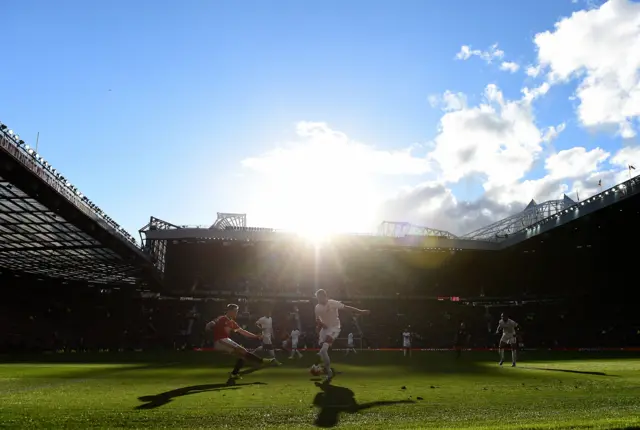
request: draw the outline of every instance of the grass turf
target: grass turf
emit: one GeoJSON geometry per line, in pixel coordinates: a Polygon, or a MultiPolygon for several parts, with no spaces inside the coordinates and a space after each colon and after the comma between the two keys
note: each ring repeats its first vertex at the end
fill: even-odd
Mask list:
{"type": "Polygon", "coordinates": [[[640,359],[629,356],[614,357],[597,354],[522,353],[522,361],[518,368],[498,367],[493,353],[468,353],[459,361],[451,353],[421,352],[408,359],[395,352],[368,352],[346,357],[340,352],[333,352],[334,365],[339,374],[329,388],[316,386],[307,370],[316,355],[309,353],[300,361],[285,361],[284,367],[264,369],[248,375],[234,386],[224,384],[233,359],[215,354],[190,352],[175,354],[70,354],[39,357],[5,359],[0,366],[0,428],[182,428],[285,429],[314,427],[419,429],[426,428],[624,428],[640,426],[640,359]]]}

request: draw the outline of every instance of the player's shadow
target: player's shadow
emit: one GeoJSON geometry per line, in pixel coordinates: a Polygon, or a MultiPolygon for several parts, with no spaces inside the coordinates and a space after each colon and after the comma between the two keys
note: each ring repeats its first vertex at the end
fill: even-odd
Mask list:
{"type": "Polygon", "coordinates": [[[412,400],[392,401],[379,401],[362,404],[358,404],[355,398],[355,393],[349,388],[326,384],[316,383],[314,384],[323,391],[317,393],[313,401],[314,406],[321,408],[314,423],[318,427],[326,428],[335,427],[339,421],[339,415],[342,413],[356,413],[369,408],[381,406],[408,403],[416,403],[412,400]]]}
{"type": "Polygon", "coordinates": [[[617,375],[610,375],[603,372],[582,371],[565,369],[548,368],[526,367],[528,369],[545,371],[556,372],[570,373],[587,375],[602,376],[617,377],[617,375]]]}
{"type": "Polygon", "coordinates": [[[259,382],[253,382],[255,383],[239,384],[207,384],[184,387],[161,393],[154,395],[138,397],[138,400],[145,403],[134,408],[138,410],[152,409],[163,406],[167,404],[177,397],[181,397],[187,395],[213,391],[220,391],[235,390],[239,389],[243,386],[256,385],[266,385],[265,383],[259,382]]]}

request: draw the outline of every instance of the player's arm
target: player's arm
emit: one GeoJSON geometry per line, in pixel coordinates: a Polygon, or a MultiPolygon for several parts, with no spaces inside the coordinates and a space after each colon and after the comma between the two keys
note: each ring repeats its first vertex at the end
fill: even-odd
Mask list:
{"type": "Polygon", "coordinates": [[[499,324],[496,330],[495,334],[499,334],[501,329],[501,328],[500,324],[499,324]]]}
{"type": "Polygon", "coordinates": [[[257,335],[248,331],[238,327],[238,328],[233,331],[245,337],[252,339],[259,339],[262,337],[259,335],[257,335]]]}
{"type": "Polygon", "coordinates": [[[366,315],[370,314],[370,311],[368,310],[363,310],[353,307],[345,305],[344,305],[343,309],[347,310],[357,315],[366,315]]]}

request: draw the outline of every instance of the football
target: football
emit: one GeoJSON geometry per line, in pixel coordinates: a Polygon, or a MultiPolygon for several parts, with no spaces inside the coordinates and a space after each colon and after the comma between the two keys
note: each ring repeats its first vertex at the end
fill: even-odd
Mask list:
{"type": "Polygon", "coordinates": [[[324,374],[324,368],[318,365],[312,365],[309,370],[310,374],[314,376],[319,376],[323,374],[324,374]]]}

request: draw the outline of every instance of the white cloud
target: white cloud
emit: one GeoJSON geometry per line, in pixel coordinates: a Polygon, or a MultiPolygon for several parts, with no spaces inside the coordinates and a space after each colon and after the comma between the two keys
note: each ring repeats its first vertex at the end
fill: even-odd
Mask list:
{"type": "Polygon", "coordinates": [[[510,183],[523,177],[531,167],[537,155],[541,150],[542,134],[535,124],[530,105],[522,101],[505,101],[502,92],[494,85],[488,85],[485,91],[486,101],[478,106],[446,113],[441,119],[439,133],[434,140],[435,148],[428,156],[439,164],[443,180],[450,182],[456,182],[466,176],[477,174],[486,177],[488,185],[510,183]]]}
{"type": "Polygon", "coordinates": [[[480,50],[472,50],[469,45],[463,45],[458,53],[457,53],[455,58],[459,60],[469,60],[472,56],[476,56],[488,63],[492,63],[493,60],[498,59],[502,59],[504,56],[504,52],[498,48],[498,44],[495,44],[489,47],[489,49],[484,51],[480,50]]]}
{"type": "Polygon", "coordinates": [[[531,89],[524,87],[521,91],[524,96],[524,100],[530,103],[544,95],[550,90],[550,83],[544,82],[538,87],[531,89]]]}
{"type": "Polygon", "coordinates": [[[640,146],[630,146],[620,149],[611,159],[611,164],[624,168],[627,168],[630,164],[640,170],[640,146]]]}
{"type": "Polygon", "coordinates": [[[501,70],[511,72],[509,73],[514,73],[518,71],[520,67],[517,63],[513,62],[502,62],[502,63],[500,67],[501,70]]]}
{"type": "Polygon", "coordinates": [[[459,93],[454,93],[450,91],[446,91],[442,96],[435,95],[429,96],[429,102],[432,107],[440,107],[443,111],[447,112],[461,110],[466,108],[467,104],[467,98],[465,94],[458,92],[459,93]]]}
{"type": "Polygon", "coordinates": [[[241,165],[257,174],[248,212],[255,215],[252,219],[259,224],[276,228],[289,228],[306,232],[316,231],[331,232],[343,230],[357,232],[371,229],[381,195],[375,179],[386,175],[408,176],[425,174],[432,170],[428,159],[413,154],[412,148],[393,150],[381,150],[353,140],[343,133],[332,129],[325,123],[309,122],[299,122],[296,129],[297,137],[295,141],[254,157],[243,160],[241,165]]]}
{"type": "Polygon", "coordinates": [[[539,66],[548,69],[548,80],[553,83],[565,82],[573,78],[580,79],[576,95],[580,101],[578,109],[578,118],[585,127],[617,127],[620,136],[627,138],[636,136],[640,114],[640,3],[624,0],[611,0],[597,8],[576,12],[556,23],[554,31],[547,31],[536,35],[534,39],[538,49],[538,58],[539,66]]]}
{"type": "Polygon", "coordinates": [[[547,143],[548,143],[556,139],[559,135],[561,133],[565,130],[566,126],[566,123],[562,123],[557,126],[551,126],[546,129],[543,136],[543,141],[547,143]]]}
{"type": "Polygon", "coordinates": [[[549,177],[555,179],[560,179],[579,178],[589,174],[597,170],[601,163],[607,160],[610,154],[602,149],[598,148],[588,151],[583,147],[575,147],[570,149],[561,151],[548,157],[545,162],[545,168],[549,173],[549,177]]]}
{"type": "Polygon", "coordinates": [[[528,66],[526,69],[526,74],[531,77],[536,77],[540,74],[542,70],[541,66],[528,66]]]}
{"type": "Polygon", "coordinates": [[[350,172],[357,172],[363,174],[400,175],[418,175],[427,173],[432,169],[426,158],[413,155],[412,148],[397,150],[380,150],[351,139],[344,133],[331,129],[325,122],[298,122],[296,129],[299,140],[270,151],[257,157],[248,158],[242,161],[243,166],[259,172],[275,175],[284,172],[295,172],[302,173],[315,172],[322,174],[329,170],[346,174],[350,172]]]}

